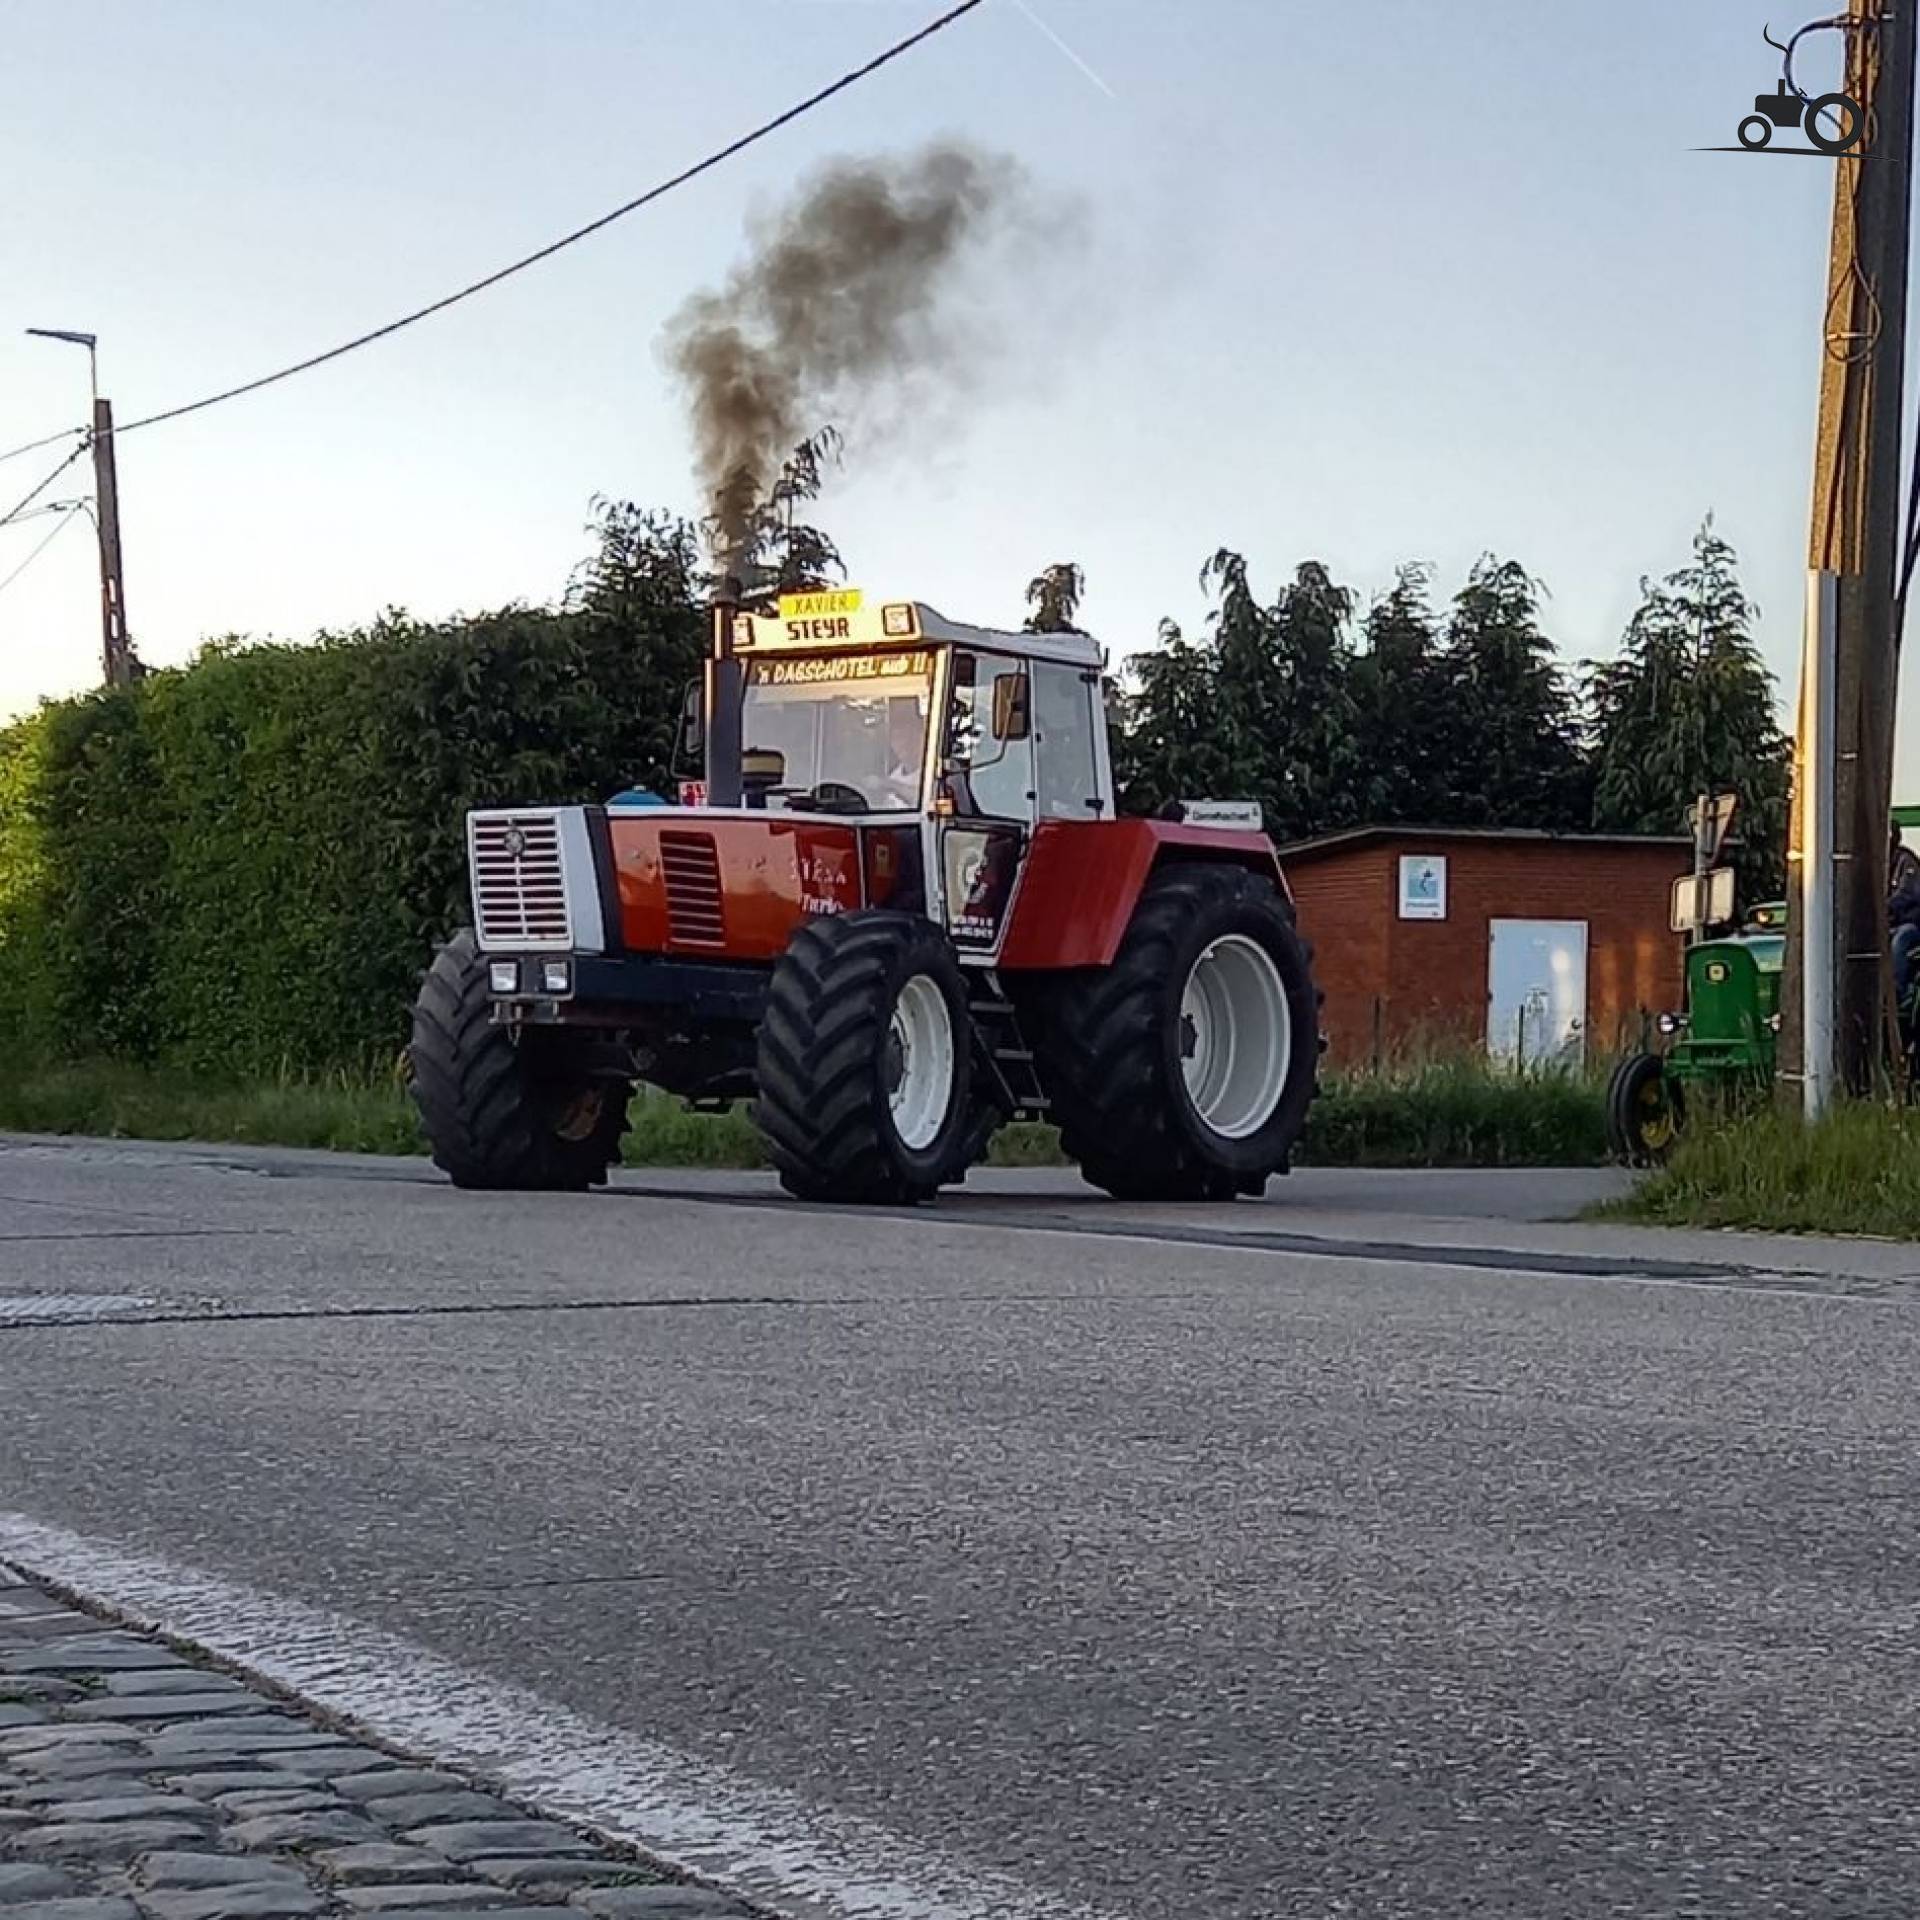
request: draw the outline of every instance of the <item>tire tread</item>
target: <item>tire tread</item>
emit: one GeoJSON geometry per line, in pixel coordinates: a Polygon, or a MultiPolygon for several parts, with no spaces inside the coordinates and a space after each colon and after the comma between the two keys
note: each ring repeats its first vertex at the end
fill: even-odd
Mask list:
{"type": "MultiPolygon", "coordinates": [[[[786,1190],[806,1200],[907,1204],[929,1197],[957,1168],[917,1174],[900,1163],[882,1126],[874,1061],[891,1024],[893,977],[903,955],[920,949],[927,967],[955,968],[949,944],[931,923],[908,914],[870,910],[809,920],[796,931],[771,980],[758,1040],[753,1118],[786,1190]]],[[[970,1040],[964,1026],[955,1029],[957,1075],[970,1040]]]]}
{"type": "MultiPolygon", "coordinates": [[[[1181,943],[1197,923],[1237,909],[1251,899],[1278,906],[1285,942],[1310,980],[1311,948],[1292,931],[1292,916],[1269,882],[1246,869],[1207,862],[1163,867],[1150,878],[1110,967],[1076,975],[1053,994],[1039,1034],[1042,1070],[1064,1148],[1089,1182],[1120,1198],[1144,1201],[1224,1199],[1249,1188],[1250,1175],[1211,1158],[1183,1126],[1164,1069],[1162,1020],[1168,981],[1181,943]]],[[[1316,1046],[1318,1033],[1296,1037],[1296,1045],[1316,1046]]]]}
{"type": "Polygon", "coordinates": [[[461,1188],[494,1190],[582,1190],[603,1180],[617,1153],[626,1122],[626,1094],[611,1097],[595,1132],[578,1141],[561,1139],[548,1128],[528,1075],[527,1061],[509,1033],[493,1023],[485,960],[470,929],[462,929],[439,950],[424,977],[415,1003],[409,1057],[409,1088],[425,1128],[434,1161],[461,1188]]]}

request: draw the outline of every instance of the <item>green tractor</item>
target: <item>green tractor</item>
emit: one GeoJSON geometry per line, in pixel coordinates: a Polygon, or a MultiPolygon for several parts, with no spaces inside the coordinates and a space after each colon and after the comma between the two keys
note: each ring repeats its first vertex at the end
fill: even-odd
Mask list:
{"type": "Polygon", "coordinates": [[[1609,1144],[1616,1157],[1638,1167],[1663,1161],[1682,1127],[1689,1104],[1724,1103],[1765,1095],[1774,1075],[1786,933],[1786,904],[1774,901],[1754,908],[1738,933],[1693,944],[1686,954],[1686,1010],[1660,1014],[1657,1025],[1666,1043],[1663,1052],[1640,1051],[1623,1058],[1611,1078],[1606,1105],[1609,1144]]]}

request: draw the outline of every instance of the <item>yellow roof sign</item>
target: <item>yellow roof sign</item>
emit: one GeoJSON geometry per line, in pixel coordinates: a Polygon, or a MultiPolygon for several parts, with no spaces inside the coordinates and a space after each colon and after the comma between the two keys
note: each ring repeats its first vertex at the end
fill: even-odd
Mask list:
{"type": "Polygon", "coordinates": [[[734,621],[734,646],[741,652],[773,651],[783,648],[852,648],[899,645],[922,637],[918,610],[911,601],[868,606],[861,590],[846,588],[782,594],[772,614],[742,612],[734,621]]]}
{"type": "Polygon", "coordinates": [[[780,595],[778,603],[779,617],[783,620],[807,620],[854,614],[862,609],[862,593],[857,588],[780,595]]]}

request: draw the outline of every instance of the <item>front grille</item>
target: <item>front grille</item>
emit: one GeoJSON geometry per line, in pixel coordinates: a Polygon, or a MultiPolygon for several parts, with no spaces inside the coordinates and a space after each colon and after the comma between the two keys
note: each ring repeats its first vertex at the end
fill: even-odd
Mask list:
{"type": "Polygon", "coordinates": [[[477,934],[482,948],[566,949],[573,943],[558,814],[548,810],[476,814],[470,817],[469,851],[477,934]]]}
{"type": "Polygon", "coordinates": [[[709,833],[661,831],[660,850],[666,893],[669,941],[676,946],[720,947],[725,945],[725,926],[720,875],[713,837],[709,833]]]}

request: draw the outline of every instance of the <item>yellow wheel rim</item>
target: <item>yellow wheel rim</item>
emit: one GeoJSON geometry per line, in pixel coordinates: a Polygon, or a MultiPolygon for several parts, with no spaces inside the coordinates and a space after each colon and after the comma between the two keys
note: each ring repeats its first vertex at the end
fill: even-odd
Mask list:
{"type": "Polygon", "coordinates": [[[1659,1151],[1671,1144],[1675,1134],[1675,1124],[1671,1106],[1660,1081],[1651,1081],[1642,1087],[1637,1097],[1639,1112],[1636,1130],[1642,1146],[1651,1151],[1659,1151]]]}
{"type": "Polygon", "coordinates": [[[559,1110],[553,1122],[553,1131],[559,1139],[569,1142],[581,1142],[590,1138],[599,1124],[605,1107],[605,1092],[600,1087],[589,1087],[578,1093],[559,1110]]]}

